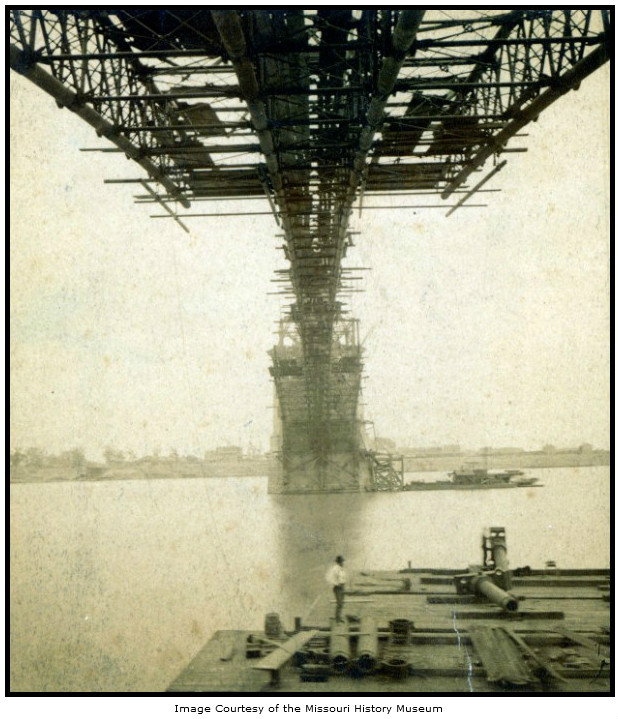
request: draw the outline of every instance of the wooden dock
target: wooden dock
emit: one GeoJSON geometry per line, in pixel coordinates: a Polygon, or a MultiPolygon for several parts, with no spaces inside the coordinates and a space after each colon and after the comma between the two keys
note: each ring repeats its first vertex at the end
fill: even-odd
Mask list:
{"type": "Polygon", "coordinates": [[[517,612],[508,612],[482,598],[456,593],[454,576],[462,570],[419,570],[363,573],[354,577],[345,601],[346,622],[333,632],[334,601],[327,588],[309,616],[301,618],[293,632],[281,630],[278,636],[267,636],[263,629],[218,631],[166,690],[175,693],[281,692],[286,693],[466,693],[471,692],[606,693],[610,691],[610,605],[607,598],[610,570],[538,570],[512,577],[511,593],[519,600],[517,612]],[[375,628],[375,661],[363,665],[360,654],[368,645],[360,629],[361,624],[375,628]],[[335,642],[344,649],[338,665],[333,664],[331,653],[335,642]]]}

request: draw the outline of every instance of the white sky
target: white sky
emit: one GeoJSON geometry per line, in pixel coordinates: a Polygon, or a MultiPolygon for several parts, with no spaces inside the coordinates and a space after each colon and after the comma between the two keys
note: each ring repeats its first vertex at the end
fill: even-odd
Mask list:
{"type": "MultiPolygon", "coordinates": [[[[143,177],[143,170],[120,154],[80,153],[79,148],[100,145],[93,130],[25,80],[10,73],[12,447],[40,446],[54,452],[80,445],[93,458],[108,444],[142,454],[155,448],[199,453],[221,444],[253,444],[267,450],[272,424],[272,395],[267,350],[273,344],[280,299],[266,294],[278,288],[269,282],[285,263],[272,216],[188,220],[190,236],[171,221],[148,219],[159,212],[155,205],[133,205],[134,185],[103,185],[103,178],[143,177]]],[[[543,444],[609,446],[609,70],[606,66],[526,128],[528,153],[504,155],[509,163],[487,187],[503,187],[503,192],[475,196],[471,203],[488,202],[488,208],[462,209],[445,220],[446,210],[368,211],[353,216],[352,229],[363,229],[345,264],[373,267],[351,305],[365,337],[365,418],[375,420],[377,433],[409,445],[446,444],[538,447],[543,444]]],[[[196,203],[193,212],[267,210],[267,203],[196,203]]],[[[365,199],[365,204],[401,204],[399,197],[365,199]]],[[[419,196],[419,205],[438,201],[419,196]]]]}

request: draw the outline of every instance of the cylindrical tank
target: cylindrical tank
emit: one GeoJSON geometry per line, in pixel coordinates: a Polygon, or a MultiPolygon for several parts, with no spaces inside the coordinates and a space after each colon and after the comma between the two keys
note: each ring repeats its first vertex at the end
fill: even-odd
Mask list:
{"type": "Polygon", "coordinates": [[[360,671],[365,674],[373,672],[375,668],[378,654],[378,636],[376,622],[373,617],[362,617],[360,623],[358,646],[358,657],[357,664],[360,671]]]}

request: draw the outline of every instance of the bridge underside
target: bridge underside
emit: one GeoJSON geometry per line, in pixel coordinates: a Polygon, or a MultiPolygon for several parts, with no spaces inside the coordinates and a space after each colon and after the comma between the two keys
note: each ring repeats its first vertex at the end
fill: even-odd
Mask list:
{"type": "Polygon", "coordinates": [[[165,213],[153,217],[173,219],[185,227],[185,218],[210,214],[183,212],[194,204],[233,199],[243,202],[242,215],[260,198],[281,229],[287,268],[277,273],[278,293],[287,298],[279,343],[271,352],[279,421],[279,470],[272,487],[327,489],[371,486],[370,462],[364,452],[359,411],[361,353],[356,322],[349,318],[344,302],[363,269],[343,266],[352,239],[348,225],[352,210],[370,196],[405,196],[406,207],[419,208],[417,196],[436,196],[438,206],[458,209],[504,166],[504,159],[470,185],[466,184],[490,157],[523,150],[506,145],[524,126],[608,59],[611,30],[608,10],[387,10],[371,9],[207,10],[196,8],[56,9],[11,10],[10,65],[90,124],[115,146],[102,151],[123,152],[147,173],[130,181],[140,190],[136,201],[158,203],[165,213]]]}

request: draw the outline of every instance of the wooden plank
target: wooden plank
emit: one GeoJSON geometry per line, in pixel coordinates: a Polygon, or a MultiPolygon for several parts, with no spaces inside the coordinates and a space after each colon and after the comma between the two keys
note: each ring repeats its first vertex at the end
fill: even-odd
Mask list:
{"type": "MultiPolygon", "coordinates": [[[[599,578],[591,577],[576,577],[556,576],[518,577],[514,576],[512,579],[512,587],[591,587],[596,588],[599,583],[599,578]]],[[[429,585],[453,585],[453,578],[444,576],[421,576],[419,580],[420,584],[429,585]]]]}
{"type": "Polygon", "coordinates": [[[509,614],[503,611],[458,611],[452,610],[452,616],[458,620],[477,619],[509,619],[545,620],[564,619],[564,612],[558,611],[530,611],[516,612],[509,614]]]}
{"type": "Polygon", "coordinates": [[[558,681],[564,681],[564,678],[547,662],[536,654],[526,643],[523,638],[518,635],[509,628],[502,629],[521,649],[525,656],[529,658],[551,676],[558,681]]]}
{"type": "Polygon", "coordinates": [[[276,671],[280,669],[294,654],[297,651],[318,634],[317,630],[299,632],[281,645],[270,654],[262,659],[252,668],[256,670],[276,671]]]}
{"type": "Polygon", "coordinates": [[[609,663],[610,657],[605,651],[601,652],[601,644],[591,640],[587,637],[579,633],[568,630],[562,627],[553,627],[551,630],[570,640],[581,648],[586,650],[585,655],[590,658],[591,657],[598,660],[604,659],[609,663]]]}
{"type": "MultiPolygon", "coordinates": [[[[449,594],[450,595],[425,595],[427,604],[471,604],[480,603],[478,598],[474,596],[449,594]]],[[[566,596],[560,595],[556,596],[548,595],[527,595],[524,597],[517,597],[521,600],[545,600],[549,602],[560,601],[588,601],[592,600],[599,601],[599,594],[587,596],[573,596],[575,595],[566,596]]]]}

